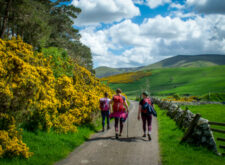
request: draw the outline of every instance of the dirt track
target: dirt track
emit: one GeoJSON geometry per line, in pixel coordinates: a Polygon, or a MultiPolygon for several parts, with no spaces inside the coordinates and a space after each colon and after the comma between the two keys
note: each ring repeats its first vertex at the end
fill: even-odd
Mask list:
{"type": "Polygon", "coordinates": [[[114,134],[114,128],[113,126],[114,122],[112,122],[110,130],[104,133],[99,133],[95,134],[86,142],[82,145],[76,149],[65,159],[55,164],[58,165],[156,165],[161,164],[159,155],[158,134],[157,120],[153,116],[152,141],[148,141],[147,138],[142,138],[143,133],[141,127],[141,121],[137,121],[137,114],[138,102],[131,101],[129,117],[128,123],[129,121],[129,137],[127,137],[127,120],[124,126],[123,136],[116,140],[114,134]]]}

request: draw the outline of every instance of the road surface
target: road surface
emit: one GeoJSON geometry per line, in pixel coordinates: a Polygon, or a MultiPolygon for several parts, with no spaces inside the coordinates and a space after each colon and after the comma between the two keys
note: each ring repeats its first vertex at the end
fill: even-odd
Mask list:
{"type": "Polygon", "coordinates": [[[150,141],[146,138],[142,138],[143,133],[142,128],[141,121],[137,121],[137,115],[138,103],[131,100],[129,117],[128,122],[129,122],[128,126],[128,138],[127,135],[127,120],[124,126],[123,135],[119,139],[115,139],[115,134],[113,124],[114,126],[114,120],[111,124],[111,129],[102,133],[97,133],[92,136],[89,140],[79,147],[74,150],[67,158],[56,163],[56,165],[161,165],[159,153],[158,137],[158,133],[157,120],[153,116],[152,140],[150,141]]]}

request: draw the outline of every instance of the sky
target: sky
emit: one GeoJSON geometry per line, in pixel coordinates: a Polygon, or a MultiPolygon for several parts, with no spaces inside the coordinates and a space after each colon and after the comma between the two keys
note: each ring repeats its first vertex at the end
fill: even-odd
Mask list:
{"type": "Polygon", "coordinates": [[[225,54],[225,0],[72,0],[71,5],[81,8],[82,11],[74,21],[74,27],[80,30],[81,38],[82,43],[90,47],[93,57],[94,67],[105,66],[117,68],[132,67],[142,66],[154,63],[163,59],[177,55],[215,54],[225,54]]]}

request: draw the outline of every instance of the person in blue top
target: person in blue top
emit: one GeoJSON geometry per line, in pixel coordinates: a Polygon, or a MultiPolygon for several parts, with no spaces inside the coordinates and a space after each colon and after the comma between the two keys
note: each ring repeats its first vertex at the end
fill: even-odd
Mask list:
{"type": "Polygon", "coordinates": [[[143,137],[146,137],[146,125],[147,123],[148,133],[148,139],[151,140],[151,136],[152,124],[152,114],[149,114],[147,111],[147,109],[145,109],[144,110],[143,105],[146,103],[150,104],[154,109],[153,101],[147,96],[149,95],[147,91],[143,92],[142,95],[143,99],[139,102],[138,117],[137,116],[138,120],[142,119],[143,127],[143,133],[144,131],[143,137]]]}

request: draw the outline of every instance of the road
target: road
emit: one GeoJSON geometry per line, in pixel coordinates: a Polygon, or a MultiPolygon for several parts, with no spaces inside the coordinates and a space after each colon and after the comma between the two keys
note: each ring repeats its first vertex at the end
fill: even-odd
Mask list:
{"type": "Polygon", "coordinates": [[[79,147],[74,150],[67,158],[61,161],[56,163],[56,165],[161,165],[159,153],[158,135],[158,131],[157,120],[153,116],[152,140],[150,141],[146,138],[142,138],[143,133],[141,123],[142,122],[137,120],[137,115],[138,103],[131,100],[130,109],[128,124],[128,138],[127,135],[127,120],[124,126],[124,130],[122,135],[119,139],[115,139],[115,134],[113,125],[114,121],[111,124],[111,129],[103,133],[97,133],[92,136],[89,140],[79,147]]]}

